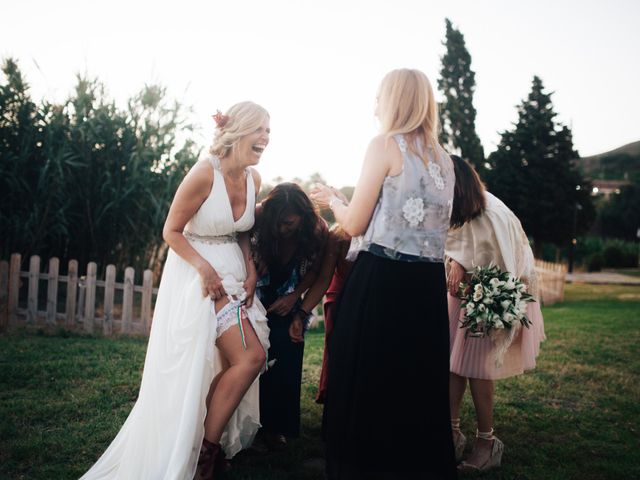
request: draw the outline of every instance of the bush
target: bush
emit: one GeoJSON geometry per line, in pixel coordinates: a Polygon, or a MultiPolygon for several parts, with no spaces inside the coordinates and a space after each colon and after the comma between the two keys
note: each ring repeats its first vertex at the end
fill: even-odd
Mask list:
{"type": "Polygon", "coordinates": [[[585,261],[588,272],[601,271],[605,263],[604,255],[598,252],[597,253],[593,253],[587,257],[586,261],[585,261]]]}
{"type": "Polygon", "coordinates": [[[106,93],[106,87],[97,80],[78,76],[75,91],[61,104],[32,101],[28,87],[14,59],[6,59],[0,70],[0,217],[0,257],[5,258],[17,251],[25,258],[35,253],[44,258],[59,257],[61,265],[73,257],[83,266],[89,261],[96,261],[101,269],[109,263],[117,264],[119,271],[130,265],[140,272],[161,262],[166,251],[161,234],[166,215],[177,187],[198,156],[199,150],[189,137],[188,109],[167,98],[164,87],[148,85],[128,101],[126,108],[118,108],[106,93]]]}
{"type": "MultiPolygon", "coordinates": [[[[579,264],[582,263],[588,271],[598,271],[604,268],[625,268],[638,266],[638,244],[635,242],[631,242],[618,239],[605,239],[598,237],[586,237],[578,239],[575,254],[575,262],[579,264]]],[[[564,257],[565,250],[562,252],[564,257]]]]}
{"type": "Polygon", "coordinates": [[[633,243],[620,241],[621,240],[611,240],[606,242],[606,245],[603,251],[603,255],[606,266],[610,268],[620,268],[635,267],[637,264],[637,247],[633,243]]]}

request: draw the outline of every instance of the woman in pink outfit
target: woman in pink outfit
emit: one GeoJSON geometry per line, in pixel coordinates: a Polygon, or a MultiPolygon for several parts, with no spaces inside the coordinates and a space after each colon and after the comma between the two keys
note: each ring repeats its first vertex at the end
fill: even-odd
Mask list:
{"type": "Polygon", "coordinates": [[[529,328],[518,328],[497,341],[490,338],[466,336],[460,324],[463,313],[459,296],[459,284],[474,267],[487,266],[491,263],[521,279],[528,286],[527,290],[538,300],[538,295],[533,254],[526,235],[519,220],[505,204],[486,190],[477,173],[470,164],[452,154],[456,179],[450,229],[445,249],[448,275],[448,302],[450,325],[450,400],[451,420],[457,459],[461,460],[466,440],[460,429],[460,407],[468,380],[476,412],[477,422],[476,441],[471,455],[458,466],[460,470],[486,470],[500,465],[504,445],[493,433],[493,397],[495,380],[518,375],[534,368],[540,343],[545,337],[539,301],[527,303],[527,316],[532,323],[529,328]]]}

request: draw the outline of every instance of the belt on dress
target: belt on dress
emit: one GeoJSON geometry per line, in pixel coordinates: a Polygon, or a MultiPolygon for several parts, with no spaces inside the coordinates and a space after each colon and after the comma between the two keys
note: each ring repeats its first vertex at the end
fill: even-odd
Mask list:
{"type": "Polygon", "coordinates": [[[220,244],[237,243],[237,234],[234,232],[230,234],[226,235],[219,235],[215,236],[203,235],[196,234],[186,230],[182,232],[186,239],[190,240],[208,244],[220,244]]]}

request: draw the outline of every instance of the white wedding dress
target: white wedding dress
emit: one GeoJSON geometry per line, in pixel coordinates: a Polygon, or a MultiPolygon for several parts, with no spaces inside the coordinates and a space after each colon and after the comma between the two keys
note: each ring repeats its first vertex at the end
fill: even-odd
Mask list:
{"type": "MultiPolygon", "coordinates": [[[[212,379],[221,369],[220,354],[215,346],[217,322],[210,298],[202,296],[199,275],[195,269],[170,249],[164,268],[155,307],[139,396],[128,418],[109,447],[82,479],[163,480],[193,479],[204,434],[205,402],[212,379]]],[[[216,270],[228,294],[244,297],[245,263],[240,247],[234,239],[236,232],[248,231],[254,223],[255,189],[251,173],[247,169],[247,210],[234,222],[231,206],[217,158],[210,156],[207,160],[214,164],[214,181],[210,194],[187,225],[185,235],[193,246],[216,270]]],[[[259,427],[259,382],[257,378],[232,416],[221,439],[221,444],[228,458],[250,445],[259,427]]],[[[269,333],[264,308],[256,296],[247,312],[252,325],[266,353],[269,346],[269,333]]]]}

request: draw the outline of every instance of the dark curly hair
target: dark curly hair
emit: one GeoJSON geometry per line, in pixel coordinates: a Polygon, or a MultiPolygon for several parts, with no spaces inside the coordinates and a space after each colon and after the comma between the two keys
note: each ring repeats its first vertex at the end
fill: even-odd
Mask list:
{"type": "Polygon", "coordinates": [[[261,210],[256,219],[256,223],[252,232],[252,243],[255,261],[270,267],[278,264],[280,253],[279,224],[285,217],[293,214],[301,216],[301,222],[298,230],[295,234],[297,246],[294,256],[299,260],[313,262],[321,252],[326,231],[323,221],[314,205],[298,184],[286,182],[276,185],[261,204],[261,210]]]}
{"type": "Polygon", "coordinates": [[[454,165],[455,183],[452,213],[450,223],[450,228],[458,228],[462,226],[467,222],[481,215],[486,207],[485,187],[477,172],[467,161],[456,155],[449,155],[454,165]]]}

